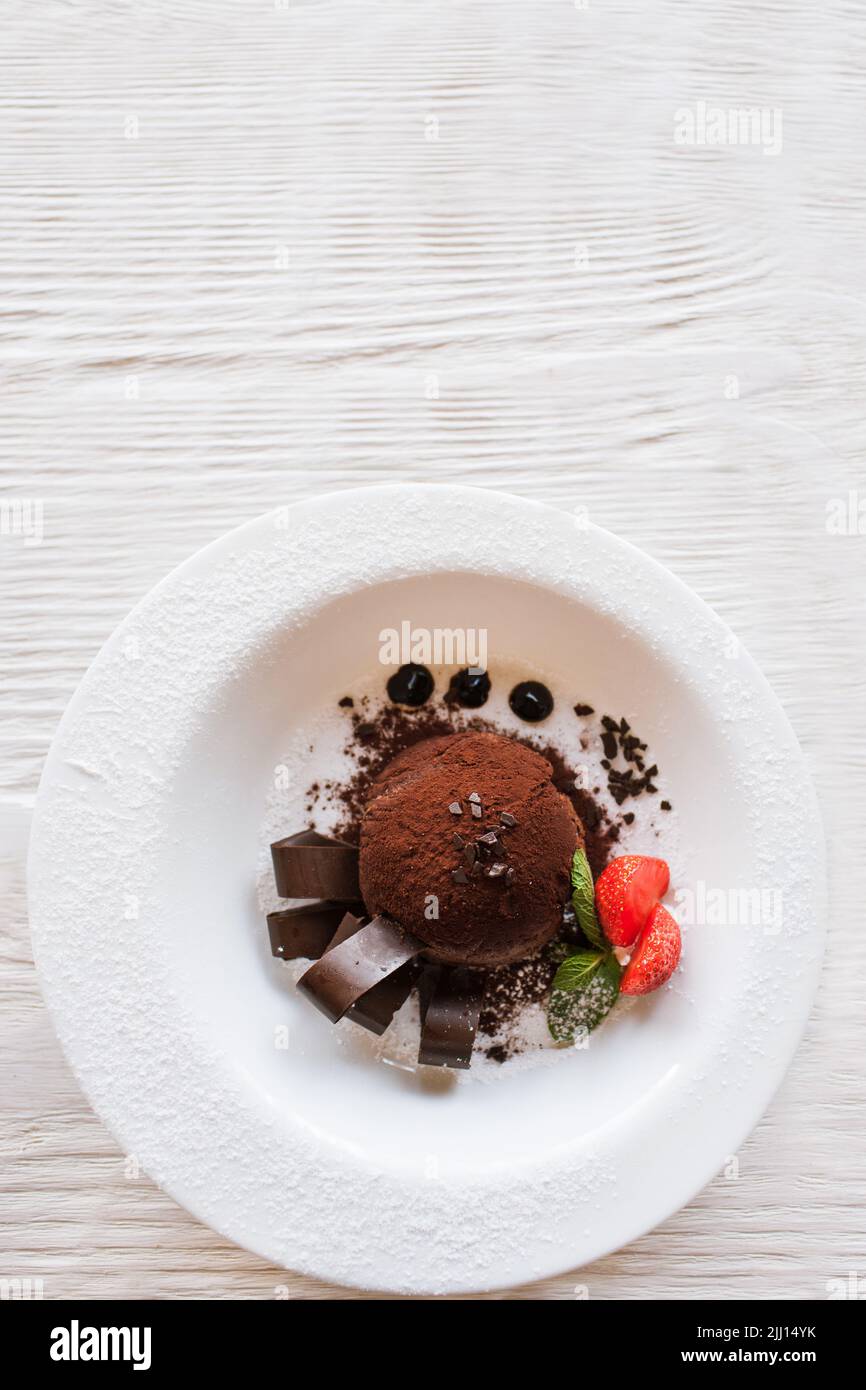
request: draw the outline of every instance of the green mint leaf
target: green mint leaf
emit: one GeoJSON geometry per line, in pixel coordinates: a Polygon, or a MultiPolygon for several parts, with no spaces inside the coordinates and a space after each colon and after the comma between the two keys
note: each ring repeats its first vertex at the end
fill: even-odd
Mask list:
{"type": "Polygon", "coordinates": [[[572,954],[559,966],[553,981],[553,989],[569,991],[582,988],[587,982],[604,958],[602,952],[579,951],[572,954]]]}
{"type": "MultiPolygon", "coordinates": [[[[615,956],[611,953],[597,958],[595,966],[586,973],[583,983],[575,987],[560,989],[555,980],[548,1007],[548,1028],[557,1043],[574,1043],[578,1034],[587,1035],[604,1019],[618,998],[622,971],[615,956]]],[[[564,969],[574,957],[570,957],[559,970],[564,969]]],[[[589,956],[594,953],[584,952],[580,955],[589,956]]]]}
{"type": "Polygon", "coordinates": [[[572,901],[578,925],[583,934],[590,943],[601,950],[606,944],[596,916],[593,877],[584,848],[578,848],[574,854],[571,871],[572,901]]]}

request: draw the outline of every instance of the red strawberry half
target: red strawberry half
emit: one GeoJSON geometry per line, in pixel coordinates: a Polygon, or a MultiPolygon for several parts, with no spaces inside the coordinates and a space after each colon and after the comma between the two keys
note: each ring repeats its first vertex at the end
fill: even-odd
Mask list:
{"type": "Polygon", "coordinates": [[[681,950],[681,936],[677,922],[661,903],[657,903],[650,916],[634,954],[621,979],[620,992],[627,995],[640,995],[656,990],[670,978],[678,964],[681,950]]]}
{"type": "Polygon", "coordinates": [[[612,860],[600,875],[595,886],[595,899],[598,916],[607,939],[614,946],[628,947],[632,945],[646,924],[654,906],[668,889],[670,878],[668,866],[662,859],[628,854],[612,860]]]}

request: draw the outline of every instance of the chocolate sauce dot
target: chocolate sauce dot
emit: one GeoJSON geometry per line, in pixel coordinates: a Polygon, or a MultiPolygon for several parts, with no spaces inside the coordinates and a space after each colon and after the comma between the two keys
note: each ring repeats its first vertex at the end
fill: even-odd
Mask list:
{"type": "Polygon", "coordinates": [[[478,708],[485,704],[489,696],[491,685],[490,678],[486,671],[475,673],[468,668],[464,668],[452,677],[449,686],[449,699],[467,708],[478,708]]]}
{"type": "Polygon", "coordinates": [[[554,706],[553,696],[545,685],[536,681],[525,681],[517,684],[510,693],[509,700],[510,707],[517,716],[528,722],[539,722],[549,716],[554,706]]]}
{"type": "Polygon", "coordinates": [[[425,667],[412,662],[401,667],[387,682],[387,692],[390,699],[396,703],[418,708],[428,700],[434,689],[434,681],[430,671],[425,667]]]}

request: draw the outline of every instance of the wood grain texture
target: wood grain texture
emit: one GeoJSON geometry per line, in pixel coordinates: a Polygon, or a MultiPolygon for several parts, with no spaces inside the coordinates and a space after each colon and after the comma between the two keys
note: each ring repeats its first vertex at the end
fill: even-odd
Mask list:
{"type": "Polygon", "coordinates": [[[670,565],[732,624],[775,685],[812,764],[826,819],[832,876],[831,941],[823,984],[802,1048],[770,1111],[739,1155],[739,1178],[722,1176],[657,1231],[587,1269],[506,1296],[568,1300],[584,1284],[592,1298],[826,1298],[828,1281],[865,1269],[863,862],[866,536],[827,532],[827,503],[865,489],[863,416],[866,216],[861,143],[866,14],[858,0],[701,2],[456,0],[398,5],[394,0],[149,0],[143,4],[6,1],[0,105],[2,460],[2,865],[5,911],[0,929],[0,1276],[42,1276],[47,1297],[358,1297],[269,1267],[203,1228],[146,1180],[127,1177],[121,1152],[82,1098],[59,1053],[31,965],[23,886],[24,820],[58,716],[103,639],[153,583],[203,543],[272,506],[318,491],[398,478],[468,481],[579,508],[670,565]],[[696,103],[781,110],[783,151],[675,144],[675,111],[696,103]],[[43,544],[26,545],[14,507],[30,500],[43,507],[43,544]]]}

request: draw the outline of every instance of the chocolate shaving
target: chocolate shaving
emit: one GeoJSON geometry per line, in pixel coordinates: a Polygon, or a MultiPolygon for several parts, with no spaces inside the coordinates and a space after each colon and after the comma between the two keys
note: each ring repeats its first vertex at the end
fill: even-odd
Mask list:
{"type": "Polygon", "coordinates": [[[602,743],[605,756],[600,762],[607,775],[608,790],[619,807],[630,797],[635,798],[644,793],[656,794],[658,789],[653,779],[659,775],[656,763],[647,769],[643,755],[648,745],[636,736],[624,716],[618,721],[606,714],[602,719],[602,743]],[[623,770],[617,768],[614,764],[619,754],[630,766],[623,770]]]}
{"type": "Polygon", "coordinates": [[[419,988],[422,1017],[421,1035],[418,1058],[420,1064],[465,1069],[469,1067],[480,1013],[485,977],[483,973],[459,967],[444,969],[434,967],[426,970],[419,988]]]}
{"type": "Polygon", "coordinates": [[[378,916],[328,950],[298,981],[298,988],[333,1022],[338,1022],[361,997],[391,976],[424,949],[424,943],[386,917],[378,916]]]}
{"type": "Polygon", "coordinates": [[[277,893],[284,898],[313,898],[352,903],[360,898],[358,874],[358,851],[356,847],[312,830],[306,830],[275,842],[271,847],[277,893]]]}
{"type": "Polygon", "coordinates": [[[305,958],[316,960],[325,952],[346,912],[342,904],[330,902],[319,902],[267,914],[267,921],[272,953],[275,957],[286,960],[305,958]]]}

